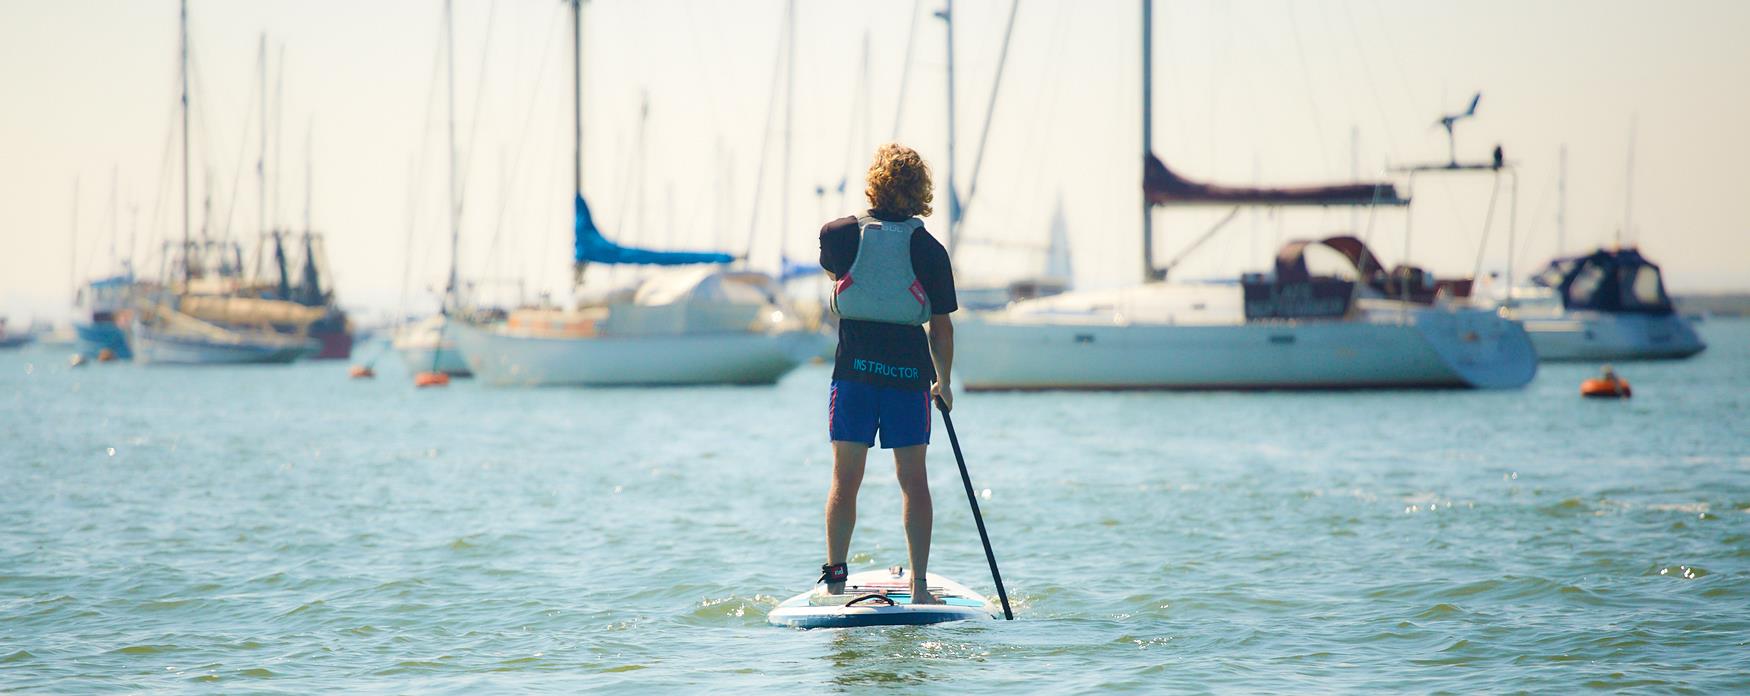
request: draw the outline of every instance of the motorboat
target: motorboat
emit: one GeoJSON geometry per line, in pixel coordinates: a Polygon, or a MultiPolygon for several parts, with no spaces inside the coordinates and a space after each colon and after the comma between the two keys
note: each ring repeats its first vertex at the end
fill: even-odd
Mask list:
{"type": "Polygon", "coordinates": [[[1513,289],[1513,301],[1501,310],[1507,316],[1523,324],[1542,361],[1612,361],[1684,359],[1702,352],[1707,347],[1688,319],[1676,311],[1663,285],[1661,269],[1633,248],[1601,249],[1585,255],[1555,260],[1533,278],[1533,287],[1513,289]]]}

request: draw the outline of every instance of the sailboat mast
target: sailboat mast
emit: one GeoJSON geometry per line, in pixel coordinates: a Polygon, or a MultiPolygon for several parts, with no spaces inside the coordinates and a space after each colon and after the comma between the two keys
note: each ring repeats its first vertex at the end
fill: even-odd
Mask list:
{"type": "Polygon", "coordinates": [[[79,286],[77,270],[77,242],[80,178],[76,175],[74,180],[71,216],[71,228],[69,238],[69,280],[74,300],[76,305],[79,292],[79,286]]]}
{"type": "Polygon", "coordinates": [[[271,220],[274,227],[283,227],[280,212],[280,193],[282,188],[281,163],[284,159],[283,152],[283,70],[285,62],[285,47],[282,43],[278,51],[275,83],[273,148],[276,154],[276,166],[274,176],[275,186],[273,191],[271,220]]]}
{"type": "Polygon", "coordinates": [[[448,113],[448,207],[451,236],[451,261],[446,287],[445,310],[456,302],[459,237],[459,218],[457,206],[455,111],[453,18],[451,0],[445,0],[446,86],[448,113]]]}
{"type": "MultiPolygon", "coordinates": [[[[1142,0],[1141,30],[1142,90],[1141,139],[1145,161],[1152,153],[1152,0],[1142,0]]],[[[1152,209],[1145,191],[1142,200],[1142,259],[1145,282],[1160,280],[1165,276],[1155,269],[1153,261],[1152,209]]]]}
{"type": "Polygon", "coordinates": [[[792,151],[792,121],[796,33],[795,0],[789,0],[786,5],[786,67],[785,90],[784,136],[782,154],[780,194],[779,261],[779,276],[784,273],[785,245],[790,230],[788,223],[790,208],[789,200],[792,151]]]}
{"type": "Polygon", "coordinates": [[[1616,245],[1620,249],[1625,234],[1631,234],[1633,194],[1635,167],[1634,163],[1636,131],[1638,123],[1638,117],[1631,117],[1628,142],[1628,151],[1625,186],[1625,208],[1622,226],[1617,230],[1616,245]]]}
{"type": "Polygon", "coordinates": [[[1567,191],[1567,147],[1564,143],[1559,150],[1558,187],[1557,232],[1557,246],[1555,256],[1561,257],[1565,250],[1567,191]]]}
{"type": "MultiPolygon", "coordinates": [[[[306,176],[304,218],[304,234],[307,239],[313,227],[311,220],[313,177],[313,114],[307,122],[306,141],[306,176]]],[[[452,284],[454,272],[452,269],[452,284]]]]}
{"type": "Polygon", "coordinates": [[[181,0],[179,25],[180,57],[180,99],[182,143],[181,142],[183,205],[183,239],[182,243],[183,263],[183,279],[185,287],[191,279],[190,259],[191,245],[190,229],[191,205],[189,178],[189,98],[188,61],[187,0],[181,0]]]}
{"type": "MultiPolygon", "coordinates": [[[[582,58],[581,47],[582,25],[581,0],[570,0],[572,16],[573,70],[574,83],[573,96],[573,134],[574,138],[573,171],[574,200],[582,198],[582,173],[583,129],[581,99],[582,91],[582,58]]],[[[573,261],[573,289],[580,288],[584,282],[584,275],[587,264],[583,261],[573,261]]]]}
{"type": "MultiPolygon", "coordinates": [[[[266,211],[267,207],[265,161],[265,154],[268,142],[267,138],[268,116],[267,103],[267,52],[266,35],[264,31],[260,37],[258,53],[260,78],[260,126],[257,168],[258,190],[258,236],[265,238],[266,232],[266,211]]],[[[259,244],[257,252],[259,267],[259,244]]]]}
{"type": "Polygon", "coordinates": [[[573,159],[574,177],[574,195],[582,196],[582,165],[583,131],[581,101],[582,69],[581,39],[582,31],[581,0],[570,0],[573,17],[573,39],[574,97],[573,101],[574,131],[574,155],[573,159]]]}
{"type": "Polygon", "coordinates": [[[267,204],[265,162],[265,155],[268,143],[267,54],[266,35],[264,31],[260,36],[258,55],[258,65],[260,76],[260,126],[257,168],[258,190],[258,240],[255,250],[251,273],[260,276],[262,257],[268,233],[266,220],[267,204]]]}
{"type": "Polygon", "coordinates": [[[945,188],[948,200],[948,240],[947,249],[950,259],[954,258],[959,240],[960,207],[956,187],[956,115],[953,14],[953,0],[946,0],[945,8],[937,14],[944,21],[946,38],[946,55],[947,125],[947,180],[945,188]]]}

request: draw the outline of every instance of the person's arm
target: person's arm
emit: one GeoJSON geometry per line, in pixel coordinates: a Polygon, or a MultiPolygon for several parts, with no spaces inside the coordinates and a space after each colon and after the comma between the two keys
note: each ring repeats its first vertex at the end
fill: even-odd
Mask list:
{"type": "Polygon", "coordinates": [[[838,278],[837,274],[833,271],[835,265],[827,239],[826,229],[824,226],[819,238],[819,244],[820,248],[819,257],[819,261],[820,265],[830,278],[836,282],[838,278]]]}
{"type": "Polygon", "coordinates": [[[951,386],[951,373],[954,350],[953,340],[954,328],[950,314],[933,314],[929,322],[928,335],[931,358],[938,379],[932,387],[932,395],[941,399],[946,410],[952,410],[953,396],[951,386]]]}
{"type": "Polygon", "coordinates": [[[953,323],[950,314],[958,309],[952,265],[945,248],[920,227],[914,234],[912,242],[912,259],[914,267],[920,270],[918,277],[928,298],[932,313],[927,329],[930,357],[937,376],[936,384],[932,385],[932,394],[941,398],[944,406],[951,410],[952,404],[953,323]]]}

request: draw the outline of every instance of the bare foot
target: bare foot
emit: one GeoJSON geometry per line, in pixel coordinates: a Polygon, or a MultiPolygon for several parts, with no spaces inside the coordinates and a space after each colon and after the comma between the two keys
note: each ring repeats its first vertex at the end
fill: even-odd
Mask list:
{"type": "Polygon", "coordinates": [[[921,582],[914,581],[911,586],[911,604],[941,604],[942,602],[929,591],[926,585],[921,582]]]}
{"type": "Polygon", "coordinates": [[[825,583],[825,589],[827,594],[832,595],[840,595],[844,593],[844,589],[845,583],[841,582],[836,583],[825,583]]]}

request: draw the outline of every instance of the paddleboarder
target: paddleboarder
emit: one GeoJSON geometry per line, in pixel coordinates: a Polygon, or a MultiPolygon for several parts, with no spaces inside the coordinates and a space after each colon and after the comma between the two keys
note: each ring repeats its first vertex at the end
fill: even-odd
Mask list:
{"type": "Polygon", "coordinates": [[[876,444],[893,451],[903,504],[903,520],[911,570],[911,602],[923,604],[939,603],[926,586],[933,513],[925,463],[935,396],[952,408],[953,327],[950,315],[958,307],[948,251],[924,227],[921,217],[931,214],[932,190],[930,167],[914,149],[894,143],[879,147],[867,172],[865,192],[869,207],[864,213],[827,222],[820,231],[820,264],[834,280],[831,308],[839,318],[839,337],[828,406],[829,431],[833,452],[833,475],[825,510],[826,559],[820,579],[831,593],[842,594],[847,573],[846,561],[856,521],[856,503],[869,449],[876,444]]]}

